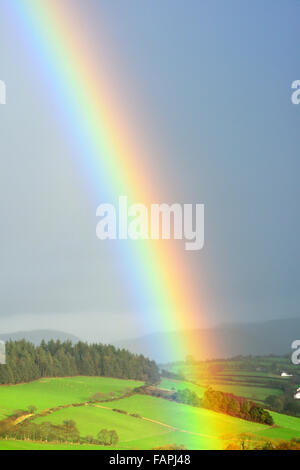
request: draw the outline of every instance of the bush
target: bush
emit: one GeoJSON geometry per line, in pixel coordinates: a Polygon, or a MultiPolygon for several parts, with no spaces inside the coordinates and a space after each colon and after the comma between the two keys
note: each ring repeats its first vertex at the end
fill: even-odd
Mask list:
{"type": "Polygon", "coordinates": [[[118,441],[118,436],[115,430],[109,430],[103,429],[98,433],[97,437],[99,444],[107,446],[115,445],[118,441]]]}
{"type": "Polygon", "coordinates": [[[192,406],[199,407],[201,406],[201,400],[196,393],[188,389],[183,389],[185,390],[179,390],[174,393],[173,396],[174,401],[181,403],[187,404],[192,406]]]}
{"type": "Polygon", "coordinates": [[[142,419],[142,416],[136,413],[131,413],[130,416],[137,418],[142,419]]]}
{"type": "Polygon", "coordinates": [[[112,411],[122,414],[128,415],[127,414],[129,413],[126,411],[122,410],[114,408],[113,407],[112,411]]]}

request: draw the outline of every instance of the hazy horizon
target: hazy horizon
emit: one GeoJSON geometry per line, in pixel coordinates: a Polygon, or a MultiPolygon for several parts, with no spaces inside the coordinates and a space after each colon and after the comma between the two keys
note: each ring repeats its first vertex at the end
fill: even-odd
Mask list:
{"type": "MultiPolygon", "coordinates": [[[[0,335],[21,333],[42,332],[44,331],[48,333],[63,333],[77,337],[79,340],[90,343],[96,342],[106,344],[110,343],[115,344],[121,343],[124,341],[142,339],[148,336],[163,335],[167,333],[179,333],[186,330],[172,329],[163,329],[155,331],[147,331],[143,332],[137,331],[135,336],[132,329],[131,334],[116,336],[106,337],[96,333],[93,335],[83,332],[82,333],[81,324],[77,328],[71,327],[67,330],[52,327],[46,328],[40,327],[27,328],[23,330],[13,329],[7,329],[7,331],[1,331],[0,335]]],[[[220,328],[233,327],[238,327],[256,325],[275,322],[287,322],[295,320],[300,320],[299,317],[290,317],[292,318],[280,319],[281,318],[275,319],[265,320],[229,322],[216,323],[199,329],[203,329],[212,330],[220,328]]]]}

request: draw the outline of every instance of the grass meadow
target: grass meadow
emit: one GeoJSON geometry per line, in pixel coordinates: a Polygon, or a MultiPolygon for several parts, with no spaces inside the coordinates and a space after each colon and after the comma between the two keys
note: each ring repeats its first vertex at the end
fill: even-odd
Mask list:
{"type": "MultiPolygon", "coordinates": [[[[272,413],[275,425],[268,426],[243,420],[202,408],[198,408],[153,396],[137,394],[125,397],[126,393],[144,384],[142,382],[101,377],[73,377],[69,378],[46,378],[27,384],[0,386],[0,420],[12,415],[15,410],[27,410],[30,405],[37,407],[37,415],[30,418],[37,423],[48,422],[59,426],[65,421],[74,420],[82,439],[87,435],[95,437],[101,429],[116,430],[119,439],[116,449],[148,449],[175,444],[184,446],[188,449],[225,449],[229,442],[248,440],[258,441],[300,438],[300,419],[278,413],[272,413]],[[100,395],[101,403],[85,404],[96,393],[100,395]],[[83,404],[76,407],[71,406],[54,410],[49,409],[73,404],[83,404]],[[38,416],[42,412],[46,415],[38,416]]],[[[282,379],[275,374],[258,371],[236,371],[233,367],[231,376],[229,370],[210,376],[213,388],[228,392],[263,402],[268,395],[281,393],[276,381],[280,384],[282,379]]],[[[45,449],[50,450],[102,450],[115,448],[96,445],[60,444],[24,441],[0,440],[0,450],[41,450],[45,449]]],[[[198,380],[198,384],[190,382],[196,374],[197,366],[188,366],[184,369],[186,380],[178,380],[163,378],[158,388],[169,390],[180,390],[188,388],[202,398],[209,376],[204,374],[202,382],[198,380]]]]}
{"type": "Polygon", "coordinates": [[[101,377],[89,377],[79,376],[81,377],[59,378],[47,378],[38,380],[30,383],[15,385],[0,386],[0,419],[4,419],[18,409],[25,410],[31,405],[34,405],[39,411],[58,406],[79,403],[86,401],[96,393],[102,393],[104,399],[120,396],[128,390],[142,385],[142,382],[135,381],[101,377]]]}

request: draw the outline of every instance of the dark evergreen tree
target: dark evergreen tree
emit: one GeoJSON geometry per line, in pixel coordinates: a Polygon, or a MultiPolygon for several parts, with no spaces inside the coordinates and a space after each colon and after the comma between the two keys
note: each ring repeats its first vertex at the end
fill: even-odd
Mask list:
{"type": "Polygon", "coordinates": [[[104,376],[139,380],[151,383],[157,383],[159,380],[159,373],[158,368],[154,361],[153,362],[141,355],[135,355],[124,349],[118,349],[111,345],[95,344],[91,345],[81,342],[74,345],[70,342],[50,341],[47,344],[44,340],[40,346],[36,347],[32,344],[22,340],[15,342],[10,341],[6,343],[6,358],[7,364],[0,367],[0,384],[13,384],[32,381],[44,377],[57,377],[83,375],[88,376],[104,376]]]}

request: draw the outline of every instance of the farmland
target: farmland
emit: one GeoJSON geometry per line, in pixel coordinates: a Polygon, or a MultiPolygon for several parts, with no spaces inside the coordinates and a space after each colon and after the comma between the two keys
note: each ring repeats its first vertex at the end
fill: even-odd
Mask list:
{"type": "Polygon", "coordinates": [[[265,403],[268,396],[281,396],[286,385],[289,381],[289,378],[281,377],[281,372],[285,371],[296,377],[298,373],[298,367],[292,365],[289,358],[281,357],[271,357],[251,357],[228,360],[205,361],[193,364],[183,363],[172,364],[164,367],[173,373],[181,375],[186,380],[204,389],[208,386],[210,386],[217,390],[235,394],[258,402],[265,403]]]}
{"type": "Polygon", "coordinates": [[[208,410],[171,402],[158,398],[140,395],[133,395],[131,397],[89,406],[63,408],[44,417],[35,418],[37,423],[46,421],[57,425],[71,419],[75,421],[81,436],[89,434],[96,436],[97,432],[102,428],[116,429],[119,436],[118,448],[128,449],[133,448],[143,448],[148,449],[165,444],[185,445],[189,449],[223,448],[225,444],[223,437],[231,431],[233,433],[250,432],[254,433],[263,430],[266,426],[237,419],[208,410]],[[120,413],[114,409],[122,410],[129,414],[120,413]],[[130,416],[130,414],[139,414],[139,418],[130,416]]]}
{"type": "Polygon", "coordinates": [[[0,386],[0,419],[4,419],[18,409],[27,409],[30,405],[34,405],[38,411],[54,407],[76,403],[84,402],[90,399],[94,394],[99,392],[103,394],[103,399],[112,398],[122,395],[131,389],[142,385],[142,382],[112,378],[94,377],[89,377],[79,376],[81,377],[61,378],[47,378],[25,384],[0,386]]]}
{"type": "MultiPolygon", "coordinates": [[[[273,413],[276,427],[271,427],[256,423],[249,422],[209,410],[189,406],[164,400],[160,398],[140,395],[133,395],[129,397],[100,404],[87,405],[80,407],[73,407],[63,408],[44,417],[38,417],[33,421],[40,422],[45,421],[58,424],[71,419],[76,422],[80,435],[90,434],[95,436],[101,428],[116,429],[119,436],[118,449],[151,449],[155,447],[172,444],[183,445],[189,449],[224,449],[230,441],[239,440],[241,435],[253,440],[268,439],[291,439],[300,436],[300,419],[273,413]],[[138,413],[139,417],[129,415],[138,413]],[[127,413],[121,413],[115,410],[121,410],[127,413]]],[[[13,441],[0,441],[0,449],[61,449],[70,448],[74,450],[79,449],[101,449],[109,448],[104,446],[69,444],[53,444],[13,441]]]]}
{"type": "MultiPolygon", "coordinates": [[[[47,422],[48,426],[63,427],[64,423],[74,422],[81,442],[59,442],[47,443],[40,440],[0,440],[0,450],[61,449],[85,450],[110,449],[152,449],[158,447],[174,445],[183,446],[189,449],[224,449],[230,444],[246,441],[252,443],[282,440],[300,439],[300,418],[270,411],[274,421],[273,426],[252,422],[208,409],[188,405],[164,398],[142,394],[135,390],[143,385],[142,381],[128,380],[105,377],[76,376],[72,377],[44,378],[25,384],[0,386],[0,421],[12,415],[17,410],[23,410],[24,421],[40,426],[47,422]],[[97,443],[97,435],[102,429],[115,430],[118,436],[117,444],[108,446],[97,443]],[[31,405],[37,409],[28,415],[28,409],[31,405]]],[[[162,377],[157,387],[158,391],[176,392],[188,389],[202,399],[207,386],[212,386],[214,389],[232,393],[264,403],[267,396],[271,395],[280,397],[283,392],[282,384],[289,384],[290,379],[280,377],[280,370],[289,366],[282,358],[278,361],[279,369],[274,371],[269,359],[263,359],[246,363],[242,361],[211,361],[207,363],[187,364],[186,363],[168,365],[169,372],[180,376],[162,377]]],[[[277,360],[272,359],[272,364],[277,360]]]]}

